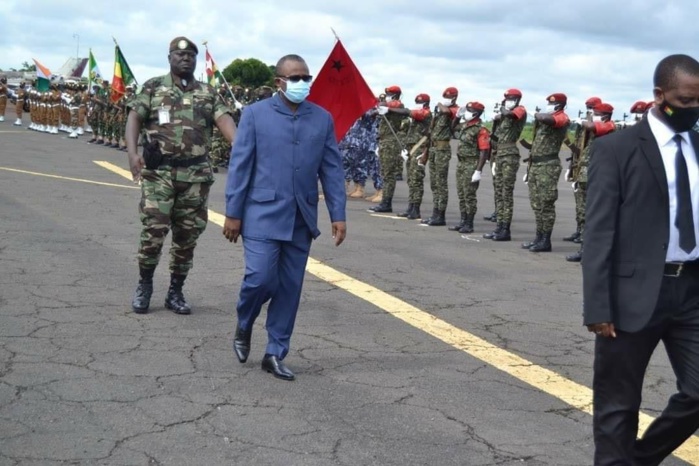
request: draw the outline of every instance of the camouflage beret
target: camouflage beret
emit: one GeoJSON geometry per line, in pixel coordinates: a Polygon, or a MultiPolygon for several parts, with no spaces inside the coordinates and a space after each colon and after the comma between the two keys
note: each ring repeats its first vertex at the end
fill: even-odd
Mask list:
{"type": "Polygon", "coordinates": [[[193,51],[198,55],[198,49],[196,45],[192,41],[187,38],[183,36],[178,36],[171,41],[169,47],[169,52],[177,50],[189,50],[193,51]]]}

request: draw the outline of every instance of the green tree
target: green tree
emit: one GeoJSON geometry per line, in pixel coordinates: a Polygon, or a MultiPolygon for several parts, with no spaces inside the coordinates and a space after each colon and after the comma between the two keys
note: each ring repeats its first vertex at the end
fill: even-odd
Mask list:
{"type": "Polygon", "coordinates": [[[273,85],[274,74],[270,66],[255,58],[241,59],[238,58],[229,64],[222,72],[227,81],[232,85],[238,85],[248,88],[256,88],[263,85],[273,85]]]}
{"type": "Polygon", "coordinates": [[[22,63],[22,68],[18,71],[35,72],[36,70],[36,65],[34,64],[31,65],[26,61],[22,63]]]}

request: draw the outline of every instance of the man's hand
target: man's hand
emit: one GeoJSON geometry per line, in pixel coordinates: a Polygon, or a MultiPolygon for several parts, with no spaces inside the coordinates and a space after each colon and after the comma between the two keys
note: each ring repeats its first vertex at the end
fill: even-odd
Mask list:
{"type": "Polygon", "coordinates": [[[404,162],[408,160],[408,150],[406,149],[402,149],[400,155],[404,162]]]}
{"type": "Polygon", "coordinates": [[[379,106],[377,110],[379,115],[384,115],[388,113],[388,111],[389,111],[387,106],[379,106]]]}
{"type": "Polygon", "coordinates": [[[613,323],[599,323],[595,324],[591,324],[587,326],[588,330],[589,331],[599,336],[606,337],[610,337],[615,338],[616,336],[615,328],[613,323]]]}
{"type": "Polygon", "coordinates": [[[145,162],[142,156],[137,153],[129,153],[128,155],[130,170],[132,174],[133,180],[134,182],[138,182],[141,178],[141,171],[145,166],[145,162]]]}
{"type": "Polygon", "coordinates": [[[332,222],[331,227],[332,225],[332,236],[335,241],[335,246],[339,246],[344,240],[346,236],[346,222],[332,222]]]}
{"type": "Polygon", "coordinates": [[[473,173],[471,180],[471,183],[477,183],[481,180],[481,176],[482,172],[477,170],[473,173]]]}
{"type": "Polygon", "coordinates": [[[241,219],[237,219],[226,217],[223,228],[223,234],[229,242],[233,242],[237,243],[238,238],[240,234],[241,226],[241,219]]]}
{"type": "Polygon", "coordinates": [[[428,151],[426,148],[422,153],[418,160],[418,165],[423,166],[424,166],[427,164],[428,160],[428,151]]]}

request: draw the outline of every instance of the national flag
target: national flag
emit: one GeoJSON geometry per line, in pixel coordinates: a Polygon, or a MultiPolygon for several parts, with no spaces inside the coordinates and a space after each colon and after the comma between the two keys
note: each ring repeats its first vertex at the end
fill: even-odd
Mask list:
{"type": "Polygon", "coordinates": [[[214,87],[217,87],[218,84],[225,83],[226,81],[221,72],[220,72],[207,48],[206,51],[206,72],[209,84],[214,87]]]}
{"type": "Polygon", "coordinates": [[[35,59],[33,59],[36,66],[37,80],[37,91],[45,92],[49,90],[51,74],[50,70],[43,65],[35,59]]]}
{"type": "Polygon", "coordinates": [[[115,44],[115,55],[114,74],[111,86],[111,98],[112,102],[117,102],[126,92],[125,86],[130,84],[136,82],[135,78],[122,53],[119,46],[115,44]]]}
{"type": "Polygon", "coordinates": [[[377,103],[376,98],[347,52],[340,40],[338,39],[328,58],[313,82],[308,100],[317,104],[330,112],[334,120],[336,137],[339,142],[357,119],[377,103]]]}
{"type": "Polygon", "coordinates": [[[88,66],[88,78],[90,83],[96,83],[101,85],[103,78],[100,70],[96,62],[96,61],[94,56],[90,48],[88,66]]]}

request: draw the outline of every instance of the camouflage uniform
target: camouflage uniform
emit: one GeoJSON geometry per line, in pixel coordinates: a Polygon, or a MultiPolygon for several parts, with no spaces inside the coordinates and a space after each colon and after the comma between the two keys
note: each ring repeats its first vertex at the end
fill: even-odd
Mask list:
{"type": "Polygon", "coordinates": [[[2,77],[0,80],[0,121],[4,121],[4,117],[6,109],[7,101],[7,94],[8,88],[6,84],[6,78],[2,77]]]}
{"type": "MultiPolygon", "coordinates": [[[[451,126],[459,106],[455,104],[449,107],[451,113],[444,113],[437,111],[434,116],[430,136],[429,159],[430,187],[432,192],[434,209],[433,216],[438,215],[443,219],[448,203],[448,176],[449,164],[451,157],[451,148],[450,141],[453,137],[451,126]]],[[[428,223],[427,219],[422,222],[428,223]]]]}
{"type": "MultiPolygon", "coordinates": [[[[424,189],[425,167],[419,165],[418,158],[422,152],[422,149],[426,147],[426,143],[425,143],[413,154],[409,156],[407,163],[409,198],[409,204],[417,205],[418,213],[424,194],[424,189]]],[[[427,109],[418,109],[411,112],[406,135],[406,147],[409,152],[423,137],[429,137],[430,128],[432,121],[432,113],[427,109]]]]}
{"type": "Polygon", "coordinates": [[[147,80],[142,90],[129,105],[129,109],[135,111],[139,116],[148,139],[157,142],[164,157],[158,169],[142,169],[142,198],[139,206],[141,221],[143,225],[139,247],[138,260],[141,269],[154,269],[158,263],[164,240],[171,227],[173,233],[171,250],[170,271],[174,274],[186,276],[193,264],[193,254],[197,239],[206,227],[208,216],[207,204],[210,185],[215,181],[207,153],[216,119],[231,111],[217,96],[215,91],[210,85],[192,81],[185,90],[174,84],[172,74],[147,80]],[[161,106],[169,110],[170,123],[160,125],[158,113],[161,106]]]}
{"type": "MultiPolygon", "coordinates": [[[[396,178],[402,171],[402,158],[400,157],[401,147],[401,141],[397,140],[391,129],[392,128],[398,135],[404,115],[389,111],[387,114],[378,117],[378,146],[381,175],[384,184],[383,191],[383,197],[387,205],[392,200],[395,190],[396,182],[396,178]]],[[[393,108],[405,108],[399,101],[393,101],[388,104],[393,108]]]]}
{"type": "Polygon", "coordinates": [[[375,155],[377,136],[377,128],[375,123],[376,117],[371,109],[357,120],[340,142],[338,146],[342,155],[343,167],[345,174],[345,180],[349,182],[354,182],[360,185],[364,186],[369,175],[369,167],[371,155],[375,155]]]}
{"type": "Polygon", "coordinates": [[[462,215],[462,219],[468,216],[471,222],[477,211],[477,192],[480,182],[472,183],[471,180],[477,168],[480,157],[480,151],[490,149],[478,146],[484,137],[486,141],[489,136],[487,130],[482,126],[482,122],[479,118],[459,127],[456,132],[455,136],[459,141],[459,146],[457,152],[458,159],[456,176],[457,186],[457,192],[459,199],[459,209],[462,215]]]}
{"type": "Polygon", "coordinates": [[[566,122],[558,127],[539,123],[537,131],[530,154],[532,162],[528,177],[529,194],[531,207],[534,212],[537,232],[551,235],[556,218],[555,203],[558,197],[558,182],[562,168],[559,156],[561,145],[566,136],[569,123],[568,117],[561,111],[557,111],[553,115],[562,114],[565,118],[566,122]]]}
{"type": "MultiPolygon", "coordinates": [[[[210,158],[211,162],[214,167],[227,167],[228,165],[231,147],[230,143],[225,138],[218,128],[214,127],[213,131],[210,154],[210,158]]],[[[223,95],[219,89],[219,97],[226,106],[230,108],[230,105],[224,94],[223,95]]]]}
{"type": "Polygon", "coordinates": [[[514,192],[517,175],[520,165],[520,156],[517,144],[527,119],[526,111],[523,107],[519,106],[511,111],[516,112],[521,109],[522,116],[518,119],[510,117],[503,117],[499,122],[493,137],[494,145],[496,170],[494,178],[496,214],[498,224],[510,224],[513,216],[514,198],[514,192]]]}

